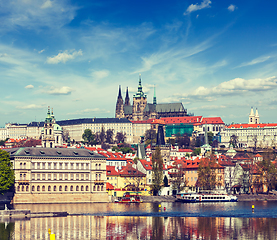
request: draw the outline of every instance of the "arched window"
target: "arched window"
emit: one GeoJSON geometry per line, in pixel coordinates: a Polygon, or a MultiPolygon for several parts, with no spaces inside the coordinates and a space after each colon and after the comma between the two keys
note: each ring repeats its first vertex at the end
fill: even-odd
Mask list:
{"type": "Polygon", "coordinates": [[[79,186],[76,186],[76,191],[79,191],[79,186]]]}
{"type": "Polygon", "coordinates": [[[45,135],[47,135],[47,129],[45,129],[45,135]]]}
{"type": "Polygon", "coordinates": [[[98,180],[98,174],[96,174],[96,180],[98,180]]]}
{"type": "Polygon", "coordinates": [[[29,186],[27,184],[26,189],[27,193],[29,190],[29,186]]]}
{"type": "Polygon", "coordinates": [[[20,190],[20,186],[18,186],[17,189],[18,193],[20,190]]]}
{"type": "Polygon", "coordinates": [[[101,168],[101,164],[99,164],[99,171],[101,168]]]}
{"type": "MultiPolygon", "coordinates": [[[[23,175],[23,180],[26,180],[26,174],[23,175]]],[[[24,163],[24,165],[25,165],[25,164],[24,163]]],[[[25,169],[25,166],[24,167],[25,169]]]]}
{"type": "Polygon", "coordinates": [[[93,191],[96,191],[96,186],[94,184],[93,191]]]}
{"type": "Polygon", "coordinates": [[[103,186],[101,186],[101,191],[103,191],[103,186]]]}
{"type": "Polygon", "coordinates": [[[49,185],[48,187],[48,191],[51,191],[51,186],[49,185]]]}
{"type": "Polygon", "coordinates": [[[69,190],[68,189],[67,185],[66,187],[65,185],[65,191],[69,190]]]}
{"type": "Polygon", "coordinates": [[[22,174],[20,174],[20,180],[22,180],[22,174]]]}
{"type": "Polygon", "coordinates": [[[81,191],[84,191],[84,187],[82,185],[81,187],[81,191]]]}
{"type": "Polygon", "coordinates": [[[50,144],[50,148],[52,148],[53,143],[51,141],[50,144]]]}
{"type": "Polygon", "coordinates": [[[101,190],[100,189],[99,184],[97,187],[97,191],[101,190]]]}
{"type": "Polygon", "coordinates": [[[56,137],[56,142],[59,143],[59,136],[56,137]]]}
{"type": "Polygon", "coordinates": [[[101,180],[101,174],[99,174],[98,177],[99,179],[97,180],[101,180]]]}
{"type": "Polygon", "coordinates": [[[53,190],[56,191],[56,187],[55,185],[53,190]]]}
{"type": "Polygon", "coordinates": [[[97,171],[98,165],[98,164],[95,164],[95,168],[97,171]]]}
{"type": "Polygon", "coordinates": [[[70,191],[73,191],[73,186],[71,184],[70,191]]]}
{"type": "Polygon", "coordinates": [[[35,186],[32,186],[32,191],[35,191],[35,186]]]}
{"type": "Polygon", "coordinates": [[[59,191],[62,191],[62,186],[59,186],[59,191]]]}
{"type": "Polygon", "coordinates": [[[22,169],[22,163],[20,163],[20,169],[22,169]]]}
{"type": "Polygon", "coordinates": [[[86,186],[86,191],[89,191],[89,186],[86,186]]]}
{"type": "Polygon", "coordinates": [[[40,186],[37,186],[37,191],[40,191],[40,186]]]}
{"type": "Polygon", "coordinates": [[[24,163],[24,169],[26,169],[26,163],[24,163]]]}
{"type": "Polygon", "coordinates": [[[45,191],[45,186],[43,185],[42,187],[42,191],[45,191]]]}
{"type": "Polygon", "coordinates": [[[49,135],[53,134],[52,133],[52,130],[50,128],[49,130],[49,135]]]}

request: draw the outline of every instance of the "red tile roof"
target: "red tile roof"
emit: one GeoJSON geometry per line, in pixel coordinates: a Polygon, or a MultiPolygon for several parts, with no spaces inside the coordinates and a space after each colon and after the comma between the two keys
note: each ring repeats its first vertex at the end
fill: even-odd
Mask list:
{"type": "Polygon", "coordinates": [[[200,122],[202,118],[202,116],[188,116],[186,117],[179,117],[163,118],[159,118],[164,121],[165,121],[166,124],[178,124],[182,123],[185,124],[183,123],[190,124],[188,123],[194,124],[200,122]]]}
{"type": "Polygon", "coordinates": [[[106,182],[106,190],[114,190],[114,186],[108,182],[106,182]]]}
{"type": "Polygon", "coordinates": [[[228,126],[227,125],[227,129],[231,129],[233,128],[237,129],[242,128],[260,128],[275,127],[277,126],[277,123],[269,123],[267,124],[232,124],[228,126]]]}
{"type": "Polygon", "coordinates": [[[179,152],[193,152],[193,150],[189,149],[179,149],[178,153],[179,152]]]}
{"type": "Polygon", "coordinates": [[[142,159],[139,160],[143,166],[146,170],[152,170],[152,161],[149,161],[142,159]]]}

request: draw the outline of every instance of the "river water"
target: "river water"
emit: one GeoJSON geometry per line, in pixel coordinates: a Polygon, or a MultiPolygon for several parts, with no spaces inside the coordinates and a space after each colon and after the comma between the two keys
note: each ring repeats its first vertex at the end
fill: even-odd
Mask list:
{"type": "Polygon", "coordinates": [[[113,203],[75,204],[50,204],[16,205],[15,209],[29,209],[33,212],[49,212],[67,211],[70,215],[66,217],[46,217],[23,219],[6,219],[0,217],[0,240],[5,239],[49,239],[48,228],[55,234],[57,239],[107,239],[111,240],[116,239],[247,239],[277,239],[277,201],[258,202],[215,203],[151,203],[129,204],[113,203]],[[255,205],[255,209],[252,213],[252,205],[255,205]]]}

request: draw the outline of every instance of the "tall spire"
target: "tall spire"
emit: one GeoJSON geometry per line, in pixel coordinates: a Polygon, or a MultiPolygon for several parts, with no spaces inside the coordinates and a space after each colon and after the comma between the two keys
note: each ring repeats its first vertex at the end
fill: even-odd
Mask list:
{"type": "Polygon", "coordinates": [[[126,90],[125,104],[123,105],[127,106],[130,106],[130,102],[128,90],[128,86],[126,90]]]}
{"type": "Polygon", "coordinates": [[[118,99],[121,98],[122,98],[121,91],[121,85],[119,85],[119,88],[118,99]]]}
{"type": "Polygon", "coordinates": [[[155,106],[157,103],[156,97],[156,93],[155,84],[154,86],[154,90],[153,103],[155,106]]]}
{"type": "Polygon", "coordinates": [[[142,89],[141,78],[141,74],[139,74],[139,82],[138,89],[137,93],[133,96],[138,98],[141,97],[145,97],[147,96],[143,93],[142,89]]]}
{"type": "Polygon", "coordinates": [[[251,110],[249,116],[249,124],[254,124],[255,122],[255,117],[253,107],[251,107],[251,110]]]}

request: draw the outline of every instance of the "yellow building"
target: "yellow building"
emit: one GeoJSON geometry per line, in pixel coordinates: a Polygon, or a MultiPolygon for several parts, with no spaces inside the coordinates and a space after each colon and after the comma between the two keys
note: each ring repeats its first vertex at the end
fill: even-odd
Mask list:
{"type": "Polygon", "coordinates": [[[15,195],[13,201],[15,203],[61,203],[84,202],[108,202],[108,196],[106,192],[106,157],[85,149],[48,148],[16,148],[8,149],[15,172],[15,195]]]}

